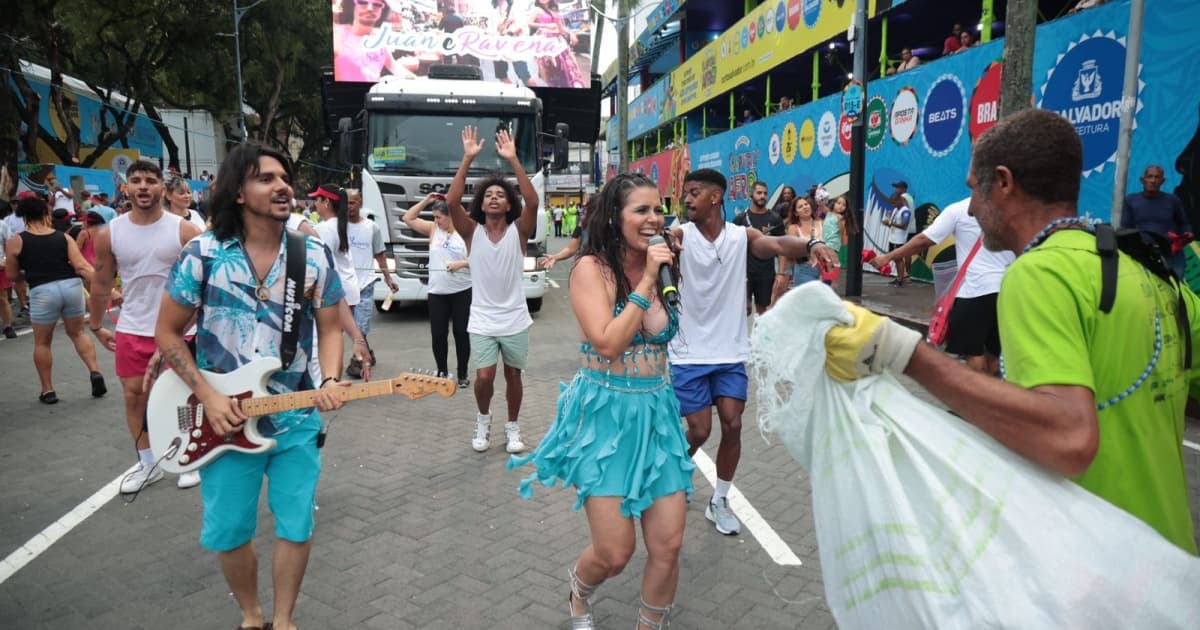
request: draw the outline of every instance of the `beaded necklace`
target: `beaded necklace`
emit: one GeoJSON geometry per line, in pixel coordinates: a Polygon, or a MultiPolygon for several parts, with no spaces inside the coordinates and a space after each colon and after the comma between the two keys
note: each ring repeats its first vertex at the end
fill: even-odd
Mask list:
{"type": "MultiPolygon", "coordinates": [[[[1161,314],[1156,303],[1155,312],[1155,341],[1152,356],[1148,364],[1144,370],[1130,386],[1118,394],[1096,404],[1096,409],[1100,411],[1113,406],[1136,392],[1145,382],[1156,367],[1161,355],[1164,340],[1161,323],[1161,314]]],[[[1064,217],[1053,221],[1043,228],[1026,246],[1023,250],[1023,254],[1042,244],[1056,229],[1067,226],[1092,232],[1095,222],[1085,217],[1064,217]]],[[[999,357],[1001,379],[1005,379],[1005,365],[1003,353],[999,357]]],[[[1143,272],[1149,279],[1149,272],[1143,268],[1143,272]]]]}

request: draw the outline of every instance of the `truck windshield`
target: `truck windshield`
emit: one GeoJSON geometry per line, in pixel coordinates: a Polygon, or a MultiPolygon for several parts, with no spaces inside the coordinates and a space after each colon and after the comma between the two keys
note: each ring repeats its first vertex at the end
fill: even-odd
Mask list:
{"type": "Polygon", "coordinates": [[[507,127],[512,132],[520,160],[525,170],[530,173],[538,170],[536,128],[533,117],[478,114],[420,113],[386,113],[372,112],[369,119],[368,142],[366,161],[369,169],[376,172],[435,174],[453,175],[462,159],[461,129],[467,125],[477,126],[484,143],[483,151],[472,164],[472,172],[507,172],[511,170],[496,152],[495,133],[502,127],[507,127]]]}

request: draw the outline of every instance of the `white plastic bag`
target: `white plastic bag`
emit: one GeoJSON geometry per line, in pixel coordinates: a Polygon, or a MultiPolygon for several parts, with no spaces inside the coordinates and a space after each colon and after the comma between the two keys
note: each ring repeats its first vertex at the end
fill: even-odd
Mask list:
{"type": "Polygon", "coordinates": [[[811,475],[815,522],[827,602],[841,629],[995,629],[1200,628],[1200,561],[1173,545],[1144,523],[1069,481],[1023,459],[971,425],[915,397],[889,374],[845,384],[832,380],[825,371],[824,333],[835,323],[852,321],[837,295],[822,283],[808,283],[786,294],[754,327],[753,345],[761,429],[775,433],[811,475]]]}

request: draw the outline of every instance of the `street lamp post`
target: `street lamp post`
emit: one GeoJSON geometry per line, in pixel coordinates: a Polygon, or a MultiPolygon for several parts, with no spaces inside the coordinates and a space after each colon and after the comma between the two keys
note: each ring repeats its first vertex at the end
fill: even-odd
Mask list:
{"type": "Polygon", "coordinates": [[[236,75],[238,94],[238,112],[240,133],[242,142],[247,142],[248,136],[245,119],[243,85],[240,51],[240,22],[245,13],[265,0],[257,0],[251,4],[244,7],[238,6],[237,0],[233,0],[235,52],[236,75]]]}

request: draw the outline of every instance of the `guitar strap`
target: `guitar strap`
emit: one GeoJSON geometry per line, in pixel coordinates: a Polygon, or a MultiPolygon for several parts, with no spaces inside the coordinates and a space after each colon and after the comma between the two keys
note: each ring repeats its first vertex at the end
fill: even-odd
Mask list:
{"type": "Polygon", "coordinates": [[[301,315],[305,304],[306,237],[298,231],[286,229],[286,272],[282,323],[283,329],[280,357],[283,369],[287,370],[295,359],[302,319],[301,315]]]}

